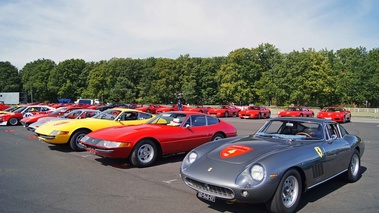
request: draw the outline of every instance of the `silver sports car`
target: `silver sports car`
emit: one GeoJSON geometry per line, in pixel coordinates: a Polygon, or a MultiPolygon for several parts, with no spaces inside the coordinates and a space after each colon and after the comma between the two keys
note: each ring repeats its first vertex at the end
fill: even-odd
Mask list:
{"type": "Polygon", "coordinates": [[[189,152],[184,159],[181,168],[181,176],[185,184],[196,191],[199,198],[212,202],[219,200],[225,200],[229,202],[256,203],[265,203],[269,212],[295,212],[302,193],[338,175],[345,175],[347,182],[356,182],[361,176],[360,170],[361,166],[360,160],[364,152],[365,146],[363,141],[360,137],[348,133],[342,125],[330,120],[314,118],[306,118],[286,117],[284,118],[273,118],[266,123],[254,134],[250,136],[241,136],[220,140],[202,145],[189,152]]]}

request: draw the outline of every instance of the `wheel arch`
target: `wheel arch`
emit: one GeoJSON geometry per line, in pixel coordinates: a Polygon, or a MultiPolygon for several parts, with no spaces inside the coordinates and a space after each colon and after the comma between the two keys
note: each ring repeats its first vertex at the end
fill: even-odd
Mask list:
{"type": "Polygon", "coordinates": [[[69,143],[75,133],[79,131],[84,130],[90,132],[92,132],[92,130],[88,128],[84,127],[80,127],[82,128],[79,128],[75,130],[70,134],[70,139],[69,137],[68,143],[69,143]]]}
{"type": "MultiPolygon", "coordinates": [[[[297,166],[293,166],[288,168],[282,172],[281,171],[280,179],[278,180],[281,180],[286,172],[292,169],[296,170],[300,175],[301,181],[302,192],[305,192],[307,188],[307,186],[306,182],[307,182],[305,173],[303,169],[301,167],[297,166]]],[[[279,186],[279,181],[278,183],[279,186]]]]}
{"type": "Polygon", "coordinates": [[[212,139],[216,134],[220,134],[223,135],[224,138],[226,138],[226,134],[222,131],[218,131],[216,132],[212,135],[212,139]]]}

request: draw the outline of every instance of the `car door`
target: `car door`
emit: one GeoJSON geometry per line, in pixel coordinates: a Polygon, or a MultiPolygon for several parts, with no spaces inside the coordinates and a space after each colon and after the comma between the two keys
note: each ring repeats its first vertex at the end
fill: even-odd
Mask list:
{"type": "Polygon", "coordinates": [[[183,151],[188,151],[200,145],[210,141],[212,137],[212,135],[209,129],[209,127],[207,123],[207,117],[206,115],[202,115],[198,114],[200,115],[191,115],[188,120],[184,123],[183,128],[185,128],[185,132],[181,138],[183,151]]]}
{"type": "Polygon", "coordinates": [[[346,158],[349,158],[349,153],[350,147],[347,141],[344,140],[338,127],[338,124],[334,123],[329,123],[325,126],[326,140],[324,146],[325,153],[326,157],[326,173],[328,177],[335,175],[347,169],[346,163],[346,158]]]}

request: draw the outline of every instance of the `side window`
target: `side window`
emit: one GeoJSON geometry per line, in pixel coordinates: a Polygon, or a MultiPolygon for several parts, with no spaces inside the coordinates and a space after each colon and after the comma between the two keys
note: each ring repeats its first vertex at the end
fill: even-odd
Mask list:
{"type": "Polygon", "coordinates": [[[349,134],[345,128],[343,126],[339,125],[338,126],[340,130],[341,136],[342,137],[343,137],[348,134],[349,134]]]}
{"type": "Polygon", "coordinates": [[[141,120],[145,119],[149,119],[153,117],[152,116],[151,114],[141,113],[140,112],[139,119],[143,119],[141,120]]]}
{"type": "Polygon", "coordinates": [[[193,115],[191,116],[192,120],[192,126],[204,126],[208,125],[206,123],[206,119],[205,115],[193,115]]]}
{"type": "Polygon", "coordinates": [[[219,119],[217,117],[209,116],[205,116],[207,117],[208,125],[214,125],[219,123],[219,119]]]}
{"type": "Polygon", "coordinates": [[[332,135],[336,135],[339,139],[341,136],[341,135],[337,126],[337,124],[328,124],[327,127],[328,132],[327,130],[327,132],[329,136],[330,139],[332,135]]]}

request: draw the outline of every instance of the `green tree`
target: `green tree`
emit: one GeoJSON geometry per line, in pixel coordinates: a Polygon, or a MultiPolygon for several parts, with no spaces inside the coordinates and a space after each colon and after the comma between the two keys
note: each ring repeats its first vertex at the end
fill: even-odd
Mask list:
{"type": "Polygon", "coordinates": [[[0,91],[3,92],[21,92],[21,87],[22,89],[21,83],[21,79],[19,74],[18,69],[9,62],[0,62],[0,91]]]}
{"type": "Polygon", "coordinates": [[[23,91],[29,91],[27,92],[32,102],[46,102],[44,101],[52,102],[56,102],[57,98],[57,95],[48,90],[47,87],[51,70],[56,66],[55,62],[51,60],[47,59],[40,59],[26,64],[20,72],[21,78],[21,82],[23,86],[23,91]]]}
{"type": "Polygon", "coordinates": [[[78,79],[86,66],[85,60],[79,59],[71,59],[67,60],[61,62],[51,70],[47,86],[49,91],[57,95],[57,98],[68,98],[72,100],[75,100],[80,97],[80,87],[83,86],[78,79]]]}

